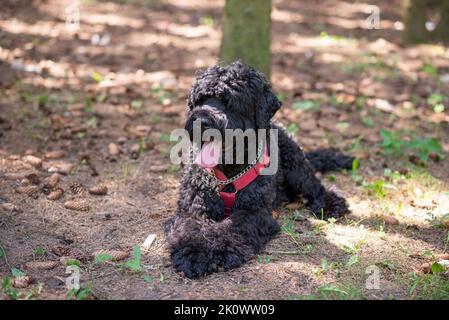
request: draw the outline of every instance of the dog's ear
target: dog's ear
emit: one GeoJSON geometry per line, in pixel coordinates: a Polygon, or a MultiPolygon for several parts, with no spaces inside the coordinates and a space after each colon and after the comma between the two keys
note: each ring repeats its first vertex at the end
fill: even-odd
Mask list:
{"type": "Polygon", "coordinates": [[[270,120],[281,107],[282,103],[274,94],[270,88],[267,88],[264,93],[256,112],[256,124],[258,128],[268,128],[270,120]]]}

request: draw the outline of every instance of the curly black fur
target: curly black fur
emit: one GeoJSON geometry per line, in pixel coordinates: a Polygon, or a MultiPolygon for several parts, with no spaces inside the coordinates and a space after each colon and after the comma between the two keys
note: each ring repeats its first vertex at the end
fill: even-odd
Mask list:
{"type": "Polygon", "coordinates": [[[336,150],[330,149],[320,149],[305,153],[306,157],[313,167],[315,171],[324,172],[343,169],[351,169],[353,162],[354,158],[341,154],[337,153],[336,150]]]}
{"type": "MultiPolygon", "coordinates": [[[[186,125],[187,130],[192,130],[191,124],[194,119],[207,117],[207,123],[220,130],[225,128],[256,129],[279,129],[278,143],[280,159],[278,172],[273,175],[260,175],[249,185],[238,193],[233,213],[230,218],[225,218],[223,205],[213,178],[201,168],[195,165],[186,165],[179,193],[178,207],[174,216],[166,222],[165,229],[173,266],[188,277],[193,278],[214,272],[220,269],[229,270],[240,266],[262,249],[265,245],[279,230],[279,226],[272,217],[272,209],[300,195],[306,200],[308,209],[320,217],[339,217],[349,211],[345,200],[333,192],[325,189],[315,175],[313,170],[324,171],[350,168],[353,158],[325,150],[319,150],[306,154],[280,126],[270,120],[282,104],[273,93],[270,84],[262,74],[239,62],[235,62],[226,67],[214,66],[199,75],[190,92],[187,103],[189,115],[186,125]]],[[[234,165],[220,165],[220,169],[229,177],[235,176],[246,164],[234,165]]]]}

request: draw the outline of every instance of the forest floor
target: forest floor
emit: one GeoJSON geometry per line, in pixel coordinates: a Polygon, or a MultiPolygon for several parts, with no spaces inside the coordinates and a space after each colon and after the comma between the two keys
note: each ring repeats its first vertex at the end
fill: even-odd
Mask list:
{"type": "Polygon", "coordinates": [[[351,171],[320,176],[327,186],[340,189],[350,204],[352,213],[340,220],[323,222],[305,213],[300,202],[288,205],[275,212],[282,231],[261,254],[234,271],[217,273],[197,280],[189,280],[173,270],[167,253],[162,226],[165,219],[174,213],[181,170],[169,162],[171,130],[182,127],[185,120],[185,98],[197,70],[215,64],[218,55],[222,1],[103,1],[97,0],[81,1],[79,30],[72,30],[66,25],[67,1],[6,1],[0,13],[0,276],[3,280],[0,298],[64,299],[68,298],[127,299],[173,299],[188,298],[221,299],[449,299],[448,272],[444,270],[449,244],[449,49],[438,45],[402,46],[400,37],[399,1],[369,1],[380,6],[381,21],[380,30],[365,29],[366,5],[352,1],[273,1],[272,62],[272,83],[284,106],[276,116],[307,150],[323,147],[335,147],[359,158],[351,171]],[[53,171],[61,172],[59,185],[65,192],[59,200],[47,200],[45,184],[53,171]],[[80,266],[82,290],[68,292],[65,283],[67,275],[65,264],[80,266]],[[97,250],[118,250],[131,253],[126,261],[106,261],[109,255],[94,255],[97,250]],[[32,278],[28,288],[16,289],[10,282],[24,273],[32,278]],[[66,209],[64,203],[72,199],[89,207],[88,212],[66,209]],[[92,195],[85,190],[100,183],[106,184],[107,195],[92,195]],[[148,249],[138,248],[151,233],[157,237],[148,249]]]}

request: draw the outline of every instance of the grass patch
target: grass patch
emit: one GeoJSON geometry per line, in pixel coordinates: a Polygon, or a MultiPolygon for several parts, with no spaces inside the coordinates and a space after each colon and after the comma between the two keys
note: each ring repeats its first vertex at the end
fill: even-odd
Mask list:
{"type": "Polygon", "coordinates": [[[409,295],[411,299],[436,300],[449,299],[449,279],[445,275],[438,273],[436,274],[427,274],[421,275],[413,274],[411,280],[411,285],[409,291],[409,295]]]}
{"type": "Polygon", "coordinates": [[[66,293],[67,298],[72,299],[81,300],[85,300],[91,297],[92,295],[93,285],[94,284],[90,281],[85,284],[80,285],[80,288],[76,289],[71,289],[66,293]]]}
{"type": "Polygon", "coordinates": [[[309,100],[305,100],[298,102],[294,102],[291,107],[295,110],[301,110],[306,111],[311,110],[319,106],[319,103],[315,101],[309,100]]]}
{"type": "Polygon", "coordinates": [[[289,296],[289,300],[347,300],[360,299],[364,297],[363,293],[358,289],[352,286],[348,287],[332,285],[323,285],[318,288],[315,293],[308,295],[289,296]]]}
{"type": "Polygon", "coordinates": [[[403,139],[401,133],[383,129],[379,132],[383,140],[380,145],[383,149],[385,154],[388,155],[400,156],[405,153],[411,153],[416,156],[418,156],[421,161],[426,162],[432,154],[442,158],[442,147],[439,141],[435,138],[423,138],[415,136],[409,141],[403,139]]]}

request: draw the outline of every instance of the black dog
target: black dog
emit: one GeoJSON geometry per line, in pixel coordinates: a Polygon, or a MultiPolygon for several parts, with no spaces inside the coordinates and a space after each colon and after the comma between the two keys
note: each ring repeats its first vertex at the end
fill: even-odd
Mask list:
{"type": "MultiPolygon", "coordinates": [[[[193,164],[186,165],[181,184],[177,210],[175,215],[166,222],[166,234],[173,264],[177,271],[182,271],[189,279],[221,270],[228,270],[238,267],[261,250],[268,241],[280,230],[272,215],[272,210],[284,203],[292,200],[299,195],[306,201],[308,209],[321,218],[338,217],[348,212],[346,201],[333,192],[326,190],[315,176],[314,172],[351,168],[353,158],[342,155],[326,150],[319,150],[306,154],[279,125],[272,123],[271,119],[282,104],[273,93],[270,85],[266,78],[259,72],[237,61],[225,67],[215,66],[208,69],[198,77],[190,92],[188,99],[189,116],[186,127],[192,137],[193,121],[199,119],[203,129],[214,128],[222,131],[226,129],[268,129],[278,129],[279,164],[277,173],[273,175],[259,175],[248,185],[238,191],[230,216],[225,214],[225,205],[219,191],[234,192],[232,183],[220,188],[215,176],[200,166],[193,164]]],[[[252,159],[246,159],[244,164],[220,164],[216,167],[227,177],[234,177],[249,167],[252,159]]],[[[271,140],[266,136],[266,149],[271,140]]]]}

